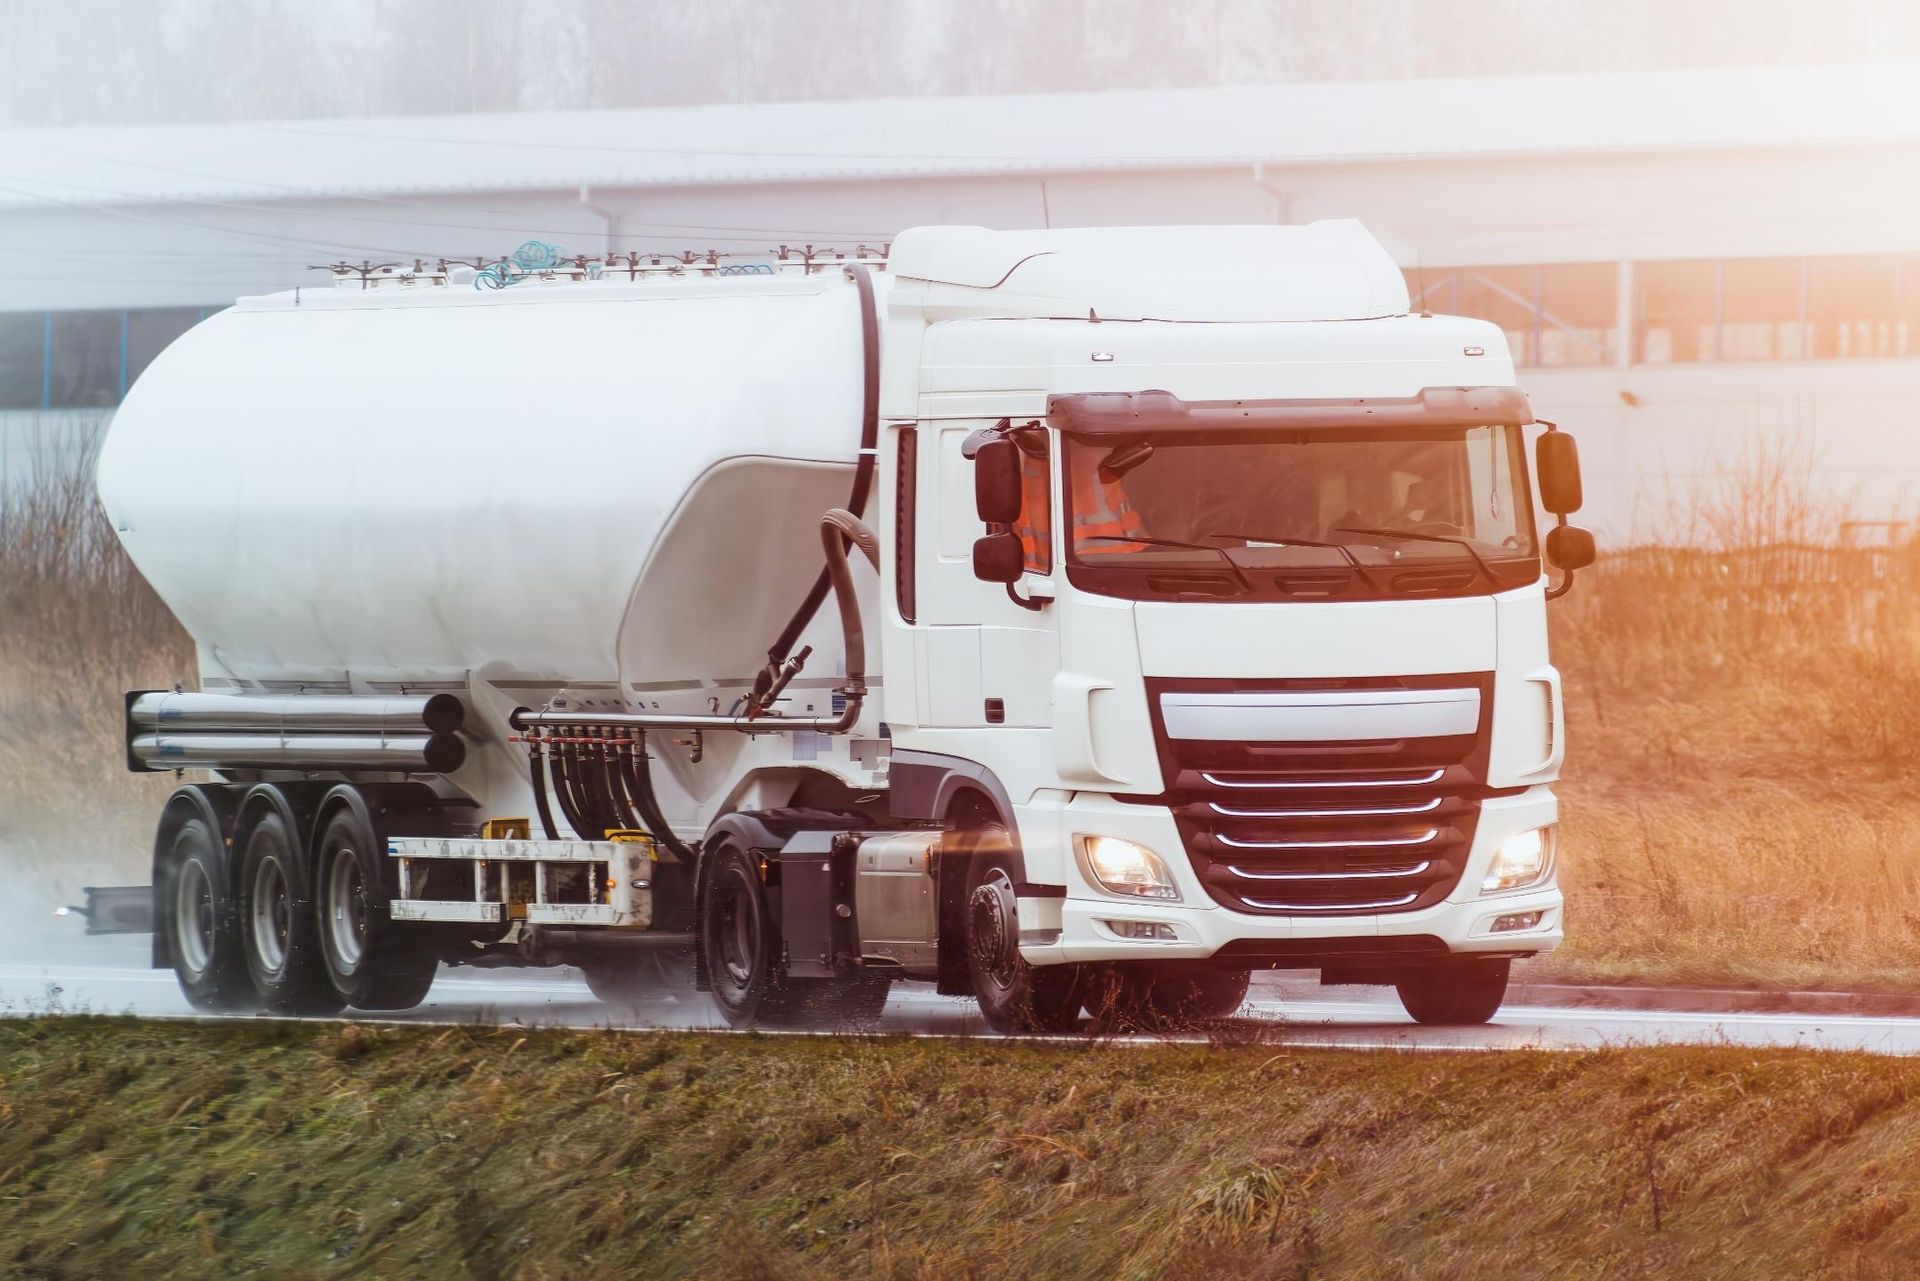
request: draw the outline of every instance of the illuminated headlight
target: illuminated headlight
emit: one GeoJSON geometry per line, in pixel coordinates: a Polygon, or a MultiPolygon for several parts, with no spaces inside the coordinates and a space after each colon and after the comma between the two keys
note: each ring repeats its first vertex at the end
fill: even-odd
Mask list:
{"type": "Polygon", "coordinates": [[[1552,873],[1557,847],[1557,825],[1530,830],[1508,837],[1497,849],[1482,882],[1481,893],[1486,894],[1531,887],[1544,882],[1552,873]]]}
{"type": "Polygon", "coordinates": [[[1179,900],[1181,896],[1161,859],[1151,850],[1134,842],[1110,836],[1080,834],[1075,839],[1082,864],[1096,884],[1111,893],[1148,898],[1179,900]]]}

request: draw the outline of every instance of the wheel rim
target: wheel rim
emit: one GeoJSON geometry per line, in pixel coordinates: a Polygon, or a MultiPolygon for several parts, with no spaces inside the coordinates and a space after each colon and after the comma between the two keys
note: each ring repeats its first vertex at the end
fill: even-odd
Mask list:
{"type": "Polygon", "coordinates": [[[759,935],[757,914],[751,900],[753,889],[745,880],[745,873],[737,866],[727,868],[715,890],[718,895],[715,907],[718,919],[714,933],[722,973],[733,989],[743,992],[751,985],[759,959],[759,935]]]}
{"type": "Polygon", "coordinates": [[[1004,870],[997,867],[989,870],[986,878],[973,892],[969,900],[968,945],[976,972],[987,979],[1000,991],[1010,990],[1016,981],[1020,958],[1017,943],[1017,909],[1012,884],[1004,870]]]}
{"type": "Polygon", "coordinates": [[[343,846],[334,852],[329,863],[326,882],[327,935],[337,967],[343,972],[350,972],[357,968],[365,952],[368,915],[366,888],[357,856],[352,848],[343,846]]]}
{"type": "Polygon", "coordinates": [[[286,960],[291,919],[291,909],[287,880],[279,859],[268,857],[261,861],[255,875],[250,896],[250,924],[255,953],[263,969],[270,974],[278,974],[283,968],[286,960]]]}
{"type": "Polygon", "coordinates": [[[177,952],[185,968],[195,974],[205,973],[211,964],[215,935],[215,917],[211,883],[203,864],[196,859],[189,859],[182,864],[178,873],[174,915],[177,952]]]}

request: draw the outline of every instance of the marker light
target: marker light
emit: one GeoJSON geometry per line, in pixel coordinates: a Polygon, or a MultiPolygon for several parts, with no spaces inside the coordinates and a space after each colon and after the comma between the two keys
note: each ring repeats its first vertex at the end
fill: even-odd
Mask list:
{"type": "Polygon", "coordinates": [[[1172,900],[1179,900],[1181,896],[1164,864],[1153,851],[1134,842],[1111,836],[1080,834],[1075,839],[1083,865],[1095,882],[1109,892],[1121,895],[1172,900]]]}
{"type": "Polygon", "coordinates": [[[1532,887],[1546,881],[1552,873],[1557,847],[1557,824],[1509,836],[1497,849],[1482,883],[1482,895],[1532,887]]]}

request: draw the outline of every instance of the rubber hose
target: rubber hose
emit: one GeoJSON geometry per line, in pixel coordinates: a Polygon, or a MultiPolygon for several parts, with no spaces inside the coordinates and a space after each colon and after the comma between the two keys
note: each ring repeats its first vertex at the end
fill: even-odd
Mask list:
{"type": "MultiPolygon", "coordinates": [[[[855,283],[861,305],[864,376],[860,452],[847,508],[856,518],[864,511],[875,471],[879,421],[879,322],[872,278],[864,263],[849,264],[849,271],[855,283]]],[[[831,586],[828,570],[822,569],[801,604],[767,654],[773,668],[783,663],[819,608],[831,586]]]]}
{"type": "Polygon", "coordinates": [[[537,813],[544,837],[550,841],[558,839],[547,791],[546,775],[542,745],[537,738],[529,737],[530,775],[537,813]]]}

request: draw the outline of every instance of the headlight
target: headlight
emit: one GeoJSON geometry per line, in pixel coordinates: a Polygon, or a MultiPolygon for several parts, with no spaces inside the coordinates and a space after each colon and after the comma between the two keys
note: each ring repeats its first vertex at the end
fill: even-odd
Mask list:
{"type": "Polygon", "coordinates": [[[1110,836],[1080,834],[1074,839],[1084,868],[1098,885],[1111,893],[1139,897],[1178,900],[1181,896],[1161,859],[1151,850],[1134,842],[1110,836]]]}
{"type": "Polygon", "coordinates": [[[1481,894],[1487,894],[1530,887],[1544,882],[1552,873],[1557,847],[1557,824],[1516,834],[1507,838],[1496,851],[1483,880],[1481,894]]]}

